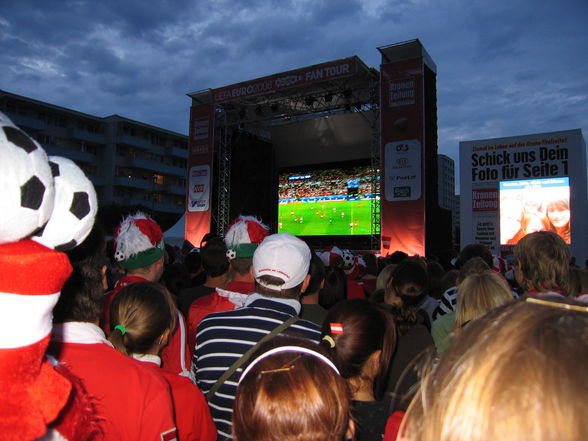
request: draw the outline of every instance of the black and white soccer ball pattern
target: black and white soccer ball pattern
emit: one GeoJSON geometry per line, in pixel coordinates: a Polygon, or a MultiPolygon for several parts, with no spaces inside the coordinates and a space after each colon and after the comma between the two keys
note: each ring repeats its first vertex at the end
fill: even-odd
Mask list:
{"type": "Polygon", "coordinates": [[[23,131],[12,123],[9,118],[0,112],[0,244],[14,242],[34,236],[36,240],[51,248],[66,250],[82,242],[92,228],[97,208],[96,194],[93,185],[76,164],[66,158],[52,158],[52,165],[43,148],[23,131]]]}
{"type": "Polygon", "coordinates": [[[55,199],[53,213],[51,217],[43,228],[33,236],[33,239],[49,247],[54,248],[59,251],[64,251],[79,245],[91,231],[98,207],[96,193],[91,182],[74,162],[66,158],[54,156],[50,156],[49,161],[53,175],[55,187],[55,199]]]}

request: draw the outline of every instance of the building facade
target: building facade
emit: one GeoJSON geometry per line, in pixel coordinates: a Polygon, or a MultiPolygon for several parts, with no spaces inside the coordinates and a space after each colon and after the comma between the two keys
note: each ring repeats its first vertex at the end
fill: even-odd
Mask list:
{"type": "Polygon", "coordinates": [[[63,156],[73,160],[86,174],[94,184],[100,204],[141,205],[149,208],[152,212],[167,215],[179,215],[185,211],[186,164],[188,156],[188,136],[115,115],[98,117],[0,90],[0,109],[16,124],[40,143],[49,155],[63,156]]]}
{"type": "Polygon", "coordinates": [[[439,153],[438,158],[438,202],[440,207],[450,211],[452,215],[452,242],[455,246],[458,235],[456,235],[456,231],[459,227],[459,216],[455,191],[455,164],[454,160],[447,156],[439,153]]]}

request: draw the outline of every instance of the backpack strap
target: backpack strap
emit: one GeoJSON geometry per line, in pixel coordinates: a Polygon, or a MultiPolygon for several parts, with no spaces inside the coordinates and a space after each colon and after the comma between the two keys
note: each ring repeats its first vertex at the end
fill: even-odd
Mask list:
{"type": "Polygon", "coordinates": [[[292,316],[292,317],[272,330],[269,334],[266,335],[237,360],[233,364],[229,369],[225,371],[221,377],[217,380],[213,386],[208,392],[206,396],[208,403],[210,401],[225,381],[240,367],[249,360],[252,355],[262,344],[271,339],[299,320],[299,316],[292,316]]]}

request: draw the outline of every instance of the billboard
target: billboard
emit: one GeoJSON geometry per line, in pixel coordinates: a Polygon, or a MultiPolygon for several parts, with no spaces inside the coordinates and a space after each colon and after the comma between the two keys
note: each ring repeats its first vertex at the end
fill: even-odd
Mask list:
{"type": "Polygon", "coordinates": [[[512,137],[460,142],[461,238],[461,246],[476,242],[486,244],[494,254],[509,253],[521,237],[533,231],[547,230],[556,232],[569,244],[573,255],[582,260],[588,255],[586,228],[587,200],[586,146],[580,129],[512,137]]]}

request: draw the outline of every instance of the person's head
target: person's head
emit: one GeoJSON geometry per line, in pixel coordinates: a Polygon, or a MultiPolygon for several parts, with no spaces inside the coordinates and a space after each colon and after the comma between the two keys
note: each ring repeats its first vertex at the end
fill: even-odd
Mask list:
{"type": "Polygon", "coordinates": [[[162,278],[162,282],[169,290],[174,296],[178,296],[181,290],[188,287],[190,280],[188,271],[183,263],[176,262],[166,266],[162,278]]]}
{"type": "Polygon", "coordinates": [[[427,269],[429,281],[429,288],[428,293],[432,298],[439,299],[443,293],[444,290],[442,286],[443,282],[443,278],[445,274],[445,271],[443,267],[439,262],[435,261],[429,261],[427,264],[427,269]]]}
{"type": "Polygon", "coordinates": [[[405,429],[403,439],[413,441],[576,441],[588,439],[588,400],[578,398],[588,396],[588,382],[581,366],[588,366],[588,308],[570,300],[551,296],[540,299],[532,298],[502,305],[465,327],[441,358],[439,364],[427,374],[405,417],[405,429]]]}
{"type": "Polygon", "coordinates": [[[376,256],[372,253],[366,253],[362,256],[366,265],[365,272],[366,275],[370,275],[377,276],[378,272],[378,265],[376,256]]]}
{"type": "Polygon", "coordinates": [[[144,213],[139,212],[125,218],[117,228],[114,235],[115,251],[115,259],[129,274],[140,273],[146,276],[150,281],[157,281],[161,278],[164,268],[164,260],[165,248],[162,231],[158,224],[152,219],[144,213]]]}
{"type": "Polygon", "coordinates": [[[495,308],[513,299],[511,290],[505,279],[499,274],[489,270],[478,273],[471,274],[464,279],[458,287],[458,296],[454,326],[454,330],[461,330],[465,325],[495,308]]]}
{"type": "Polygon", "coordinates": [[[522,238],[514,248],[515,262],[515,274],[518,284],[527,290],[543,292],[554,290],[567,294],[568,290],[568,273],[570,257],[570,250],[562,238],[553,232],[542,231],[530,234],[522,238]]]}
{"type": "Polygon", "coordinates": [[[500,223],[500,233],[501,243],[505,243],[514,238],[522,228],[522,213],[520,209],[520,205],[516,205],[516,201],[509,204],[503,204],[501,200],[500,223]]]}
{"type": "Polygon", "coordinates": [[[110,325],[111,331],[109,339],[116,349],[128,355],[153,353],[157,355],[167,344],[169,336],[175,328],[177,321],[176,308],[170,293],[162,285],[152,282],[138,282],[127,285],[117,293],[111,305],[110,325]]]}
{"type": "Polygon", "coordinates": [[[202,269],[202,259],[199,250],[194,249],[188,253],[184,258],[184,264],[186,268],[191,276],[198,274],[202,269]]]}
{"type": "Polygon", "coordinates": [[[401,306],[410,307],[416,307],[420,304],[427,294],[428,284],[428,276],[426,266],[422,260],[417,258],[407,258],[400,263],[393,271],[386,287],[385,303],[399,307],[401,306]]]}
{"type": "Polygon", "coordinates": [[[342,441],[348,438],[352,430],[350,397],[345,380],[339,374],[336,367],[325,355],[320,347],[309,341],[288,337],[276,337],[257,351],[241,376],[233,408],[233,440],[238,441],[342,441]]]}
{"type": "Polygon", "coordinates": [[[544,231],[548,229],[548,223],[547,219],[544,214],[537,215],[533,214],[534,215],[523,216],[521,223],[521,229],[524,234],[528,234],[539,231],[544,231]]]}
{"type": "Polygon", "coordinates": [[[107,287],[105,278],[105,274],[109,260],[106,254],[106,244],[103,231],[97,223],[90,234],[81,245],[67,252],[73,271],[62,288],[59,300],[53,311],[54,322],[59,323],[72,321],[98,323],[103,313],[103,307],[104,291],[107,287]]]}
{"type": "Polygon", "coordinates": [[[253,270],[256,292],[265,296],[298,299],[307,286],[310,278],[308,273],[311,256],[310,248],[304,241],[289,233],[278,233],[266,237],[256,249],[253,256],[253,270]]]}
{"type": "Polygon", "coordinates": [[[455,265],[458,270],[469,260],[475,257],[481,257],[491,269],[493,262],[492,254],[486,245],[478,243],[474,243],[465,246],[461,251],[455,265]]]}
{"type": "Polygon", "coordinates": [[[250,216],[240,216],[232,222],[226,232],[224,240],[227,247],[227,255],[230,261],[231,269],[238,274],[242,276],[247,275],[250,271],[253,255],[259,244],[269,233],[269,228],[254,217],[250,216]]]}
{"type": "Polygon", "coordinates": [[[323,339],[320,343],[331,356],[343,377],[349,380],[352,393],[362,380],[371,382],[375,399],[381,399],[386,388],[387,372],[396,347],[396,328],[392,315],[382,307],[366,299],[350,299],[339,303],[330,309],[323,323],[322,331],[323,339]]]}
{"type": "Polygon", "coordinates": [[[215,278],[227,273],[229,268],[229,261],[227,257],[227,249],[225,243],[220,238],[212,237],[200,251],[200,255],[202,260],[202,266],[208,277],[215,278]]]}
{"type": "MultiPolygon", "coordinates": [[[[570,225],[570,213],[569,198],[556,198],[549,201],[546,205],[546,215],[552,229],[557,232],[569,235],[570,225]]],[[[569,237],[566,238],[569,242],[569,237]]]]}
{"type": "Polygon", "coordinates": [[[343,269],[337,266],[327,266],[325,269],[325,275],[323,287],[319,290],[319,303],[323,308],[328,309],[347,298],[347,279],[343,269]]]}
{"type": "Polygon", "coordinates": [[[460,269],[458,274],[457,283],[458,284],[465,280],[468,276],[476,274],[480,274],[491,269],[488,265],[485,260],[480,257],[473,257],[463,264],[460,269]]]}
{"type": "Polygon", "coordinates": [[[318,294],[323,284],[325,277],[325,267],[320,257],[316,253],[312,252],[311,257],[309,268],[309,273],[310,277],[308,285],[305,291],[302,295],[303,297],[309,295],[318,294]]]}
{"type": "Polygon", "coordinates": [[[571,266],[569,269],[569,286],[568,291],[570,297],[577,297],[581,295],[588,294],[588,270],[582,268],[571,266]]]}

